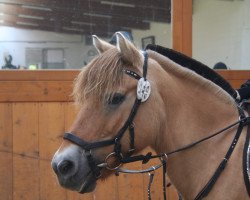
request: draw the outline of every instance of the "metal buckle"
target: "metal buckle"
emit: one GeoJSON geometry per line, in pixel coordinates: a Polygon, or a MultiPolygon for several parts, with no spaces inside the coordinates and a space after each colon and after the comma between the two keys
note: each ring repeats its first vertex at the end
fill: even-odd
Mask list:
{"type": "Polygon", "coordinates": [[[122,160],[123,156],[120,152],[119,156],[114,152],[113,152],[109,154],[105,159],[104,163],[102,163],[96,166],[100,167],[104,167],[110,170],[117,170],[122,164],[120,161],[121,158],[122,160]],[[114,166],[110,164],[109,164],[108,160],[113,158],[115,159],[118,158],[119,160],[119,161],[116,166],[115,164],[114,166]]]}
{"type": "Polygon", "coordinates": [[[110,170],[114,170],[118,169],[121,165],[122,163],[120,161],[120,157],[122,160],[123,156],[120,152],[120,155],[119,156],[114,152],[110,153],[105,159],[105,163],[107,164],[106,168],[110,170]],[[111,166],[108,162],[108,160],[112,158],[116,158],[116,156],[119,160],[119,164],[118,162],[116,166],[111,166]]]}
{"type": "Polygon", "coordinates": [[[165,152],[164,154],[164,158],[162,157],[163,160],[165,157],[165,161],[169,160],[168,159],[168,156],[165,152]]]}
{"type": "Polygon", "coordinates": [[[135,150],[135,148],[131,148],[133,149],[129,149],[128,152],[129,153],[133,153],[135,150]]]}

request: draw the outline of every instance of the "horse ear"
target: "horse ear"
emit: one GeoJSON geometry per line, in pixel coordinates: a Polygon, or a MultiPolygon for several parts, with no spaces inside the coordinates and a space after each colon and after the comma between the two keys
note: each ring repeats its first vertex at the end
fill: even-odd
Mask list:
{"type": "Polygon", "coordinates": [[[134,44],[127,39],[121,32],[117,32],[116,34],[117,44],[117,48],[120,53],[121,53],[122,57],[123,60],[128,63],[132,64],[134,66],[140,66],[143,61],[143,57],[141,53],[139,51],[134,45],[134,44]]]}
{"type": "Polygon", "coordinates": [[[114,48],[114,46],[103,40],[102,40],[95,35],[92,35],[93,43],[93,44],[99,53],[100,54],[112,48],[114,48]]]}

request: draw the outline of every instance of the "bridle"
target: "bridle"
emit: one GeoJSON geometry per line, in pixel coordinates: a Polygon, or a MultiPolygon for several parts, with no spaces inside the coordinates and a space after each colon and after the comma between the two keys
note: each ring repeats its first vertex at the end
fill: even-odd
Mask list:
{"type": "Polygon", "coordinates": [[[101,168],[106,167],[107,169],[114,170],[119,168],[122,162],[120,160],[130,157],[133,153],[135,149],[134,144],[134,125],[133,121],[136,114],[141,103],[142,102],[146,101],[149,96],[150,92],[150,84],[146,78],[147,72],[148,54],[144,50],[143,54],[144,58],[143,71],[143,77],[134,72],[130,70],[124,69],[123,71],[128,75],[138,80],[137,92],[137,96],[135,100],[132,108],[127,120],[125,122],[114,138],[106,140],[94,142],[88,142],[83,140],[71,133],[65,133],[63,138],[68,140],[76,144],[85,150],[85,154],[86,154],[89,165],[92,171],[96,178],[99,178],[101,175],[101,168]],[[94,149],[107,146],[111,146],[109,145],[114,145],[113,152],[108,155],[105,159],[105,163],[99,164],[96,163],[91,153],[91,150],[94,149]],[[123,155],[121,151],[121,140],[123,137],[126,130],[129,130],[130,138],[130,148],[126,154],[127,155],[123,155]],[[108,164],[108,160],[115,157],[120,161],[117,166],[112,166],[108,164]]]}
{"type": "MultiPolygon", "coordinates": [[[[167,156],[189,149],[200,143],[212,138],[225,131],[237,125],[239,125],[235,135],[231,144],[226,154],[219,165],[214,174],[208,182],[202,189],[200,193],[196,196],[194,200],[200,200],[207,196],[211,190],[217,180],[224,169],[237,143],[242,131],[243,127],[250,124],[250,118],[245,116],[242,106],[238,106],[239,116],[239,120],[225,128],[207,137],[180,148],[171,152],[154,155],[150,152],[145,155],[140,155],[132,156],[135,149],[134,140],[134,124],[133,122],[139,107],[141,103],[146,101],[150,95],[151,90],[149,81],[146,78],[147,74],[148,62],[148,55],[146,51],[143,51],[144,60],[143,67],[143,77],[134,72],[130,70],[124,69],[124,73],[138,80],[137,91],[137,96],[134,102],[133,106],[127,119],[124,124],[115,136],[111,139],[100,141],[92,142],[88,142],[83,140],[77,136],[71,133],[65,133],[63,138],[79,146],[85,150],[85,154],[89,165],[92,172],[96,179],[100,178],[101,174],[101,169],[106,168],[110,170],[116,170],[119,174],[119,172],[128,173],[146,173],[154,171],[159,168],[163,166],[163,189],[164,199],[166,199],[166,185],[165,181],[166,169],[166,160],[167,156]],[[126,170],[120,169],[121,164],[133,162],[140,161],[144,164],[154,158],[160,158],[162,163],[158,165],[145,170],[126,170]],[[109,146],[114,145],[113,152],[107,155],[103,163],[97,163],[92,155],[91,150],[103,147],[109,146]],[[121,150],[121,140],[127,130],[129,130],[130,142],[130,146],[128,151],[124,156],[121,150]],[[109,159],[113,158],[118,159],[118,163],[114,166],[109,163],[109,159]]],[[[148,198],[151,199],[150,194],[150,186],[153,180],[153,174],[150,174],[150,180],[148,188],[148,198]]]]}

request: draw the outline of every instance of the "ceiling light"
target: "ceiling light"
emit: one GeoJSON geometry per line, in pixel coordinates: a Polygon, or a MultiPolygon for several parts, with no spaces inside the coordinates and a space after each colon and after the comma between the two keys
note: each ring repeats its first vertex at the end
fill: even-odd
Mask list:
{"type": "Polygon", "coordinates": [[[72,24],[87,25],[94,25],[92,23],[88,22],[75,21],[71,21],[72,24]]]}
{"type": "Polygon", "coordinates": [[[112,18],[112,16],[108,15],[101,14],[89,13],[84,13],[84,15],[96,17],[100,17],[104,18],[102,17],[108,18],[112,18]]]}
{"type": "Polygon", "coordinates": [[[75,31],[79,31],[84,32],[86,30],[74,28],[68,27],[63,27],[64,30],[75,31]]]}
{"type": "Polygon", "coordinates": [[[39,25],[35,23],[23,22],[17,21],[16,24],[21,25],[33,26],[37,26],[35,27],[39,26],[39,25]]]}
{"type": "Polygon", "coordinates": [[[19,16],[18,14],[18,17],[22,18],[35,19],[42,20],[45,18],[43,17],[38,16],[24,15],[20,14],[19,16]]]}
{"type": "Polygon", "coordinates": [[[123,3],[115,2],[105,1],[101,1],[101,4],[104,4],[113,6],[117,6],[128,7],[133,8],[136,6],[132,4],[123,3]]]}
{"type": "Polygon", "coordinates": [[[53,10],[50,8],[36,6],[24,5],[22,5],[22,8],[25,8],[37,10],[51,11],[53,10]]]}

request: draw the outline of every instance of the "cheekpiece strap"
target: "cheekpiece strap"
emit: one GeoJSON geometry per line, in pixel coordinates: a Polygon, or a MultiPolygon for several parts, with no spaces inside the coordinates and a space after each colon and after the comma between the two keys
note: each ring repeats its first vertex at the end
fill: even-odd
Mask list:
{"type": "Polygon", "coordinates": [[[133,153],[135,149],[134,140],[134,124],[131,124],[129,127],[130,141],[130,148],[128,152],[128,156],[131,156],[133,153]]]}
{"type": "Polygon", "coordinates": [[[145,51],[142,52],[144,56],[143,72],[143,77],[146,82],[147,71],[148,65],[148,53],[145,51]]]}
{"type": "Polygon", "coordinates": [[[101,175],[101,169],[97,166],[95,161],[94,160],[92,154],[91,156],[91,152],[92,151],[88,150],[86,152],[85,151],[86,157],[88,161],[90,168],[96,179],[98,179],[101,175]]]}

